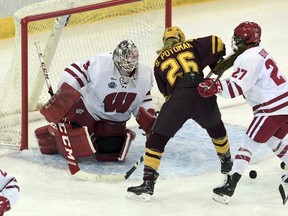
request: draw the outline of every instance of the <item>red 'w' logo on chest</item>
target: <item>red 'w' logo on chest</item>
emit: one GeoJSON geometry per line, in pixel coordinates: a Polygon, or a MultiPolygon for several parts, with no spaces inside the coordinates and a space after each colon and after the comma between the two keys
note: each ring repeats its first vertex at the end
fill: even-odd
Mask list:
{"type": "Polygon", "coordinates": [[[136,93],[118,92],[114,93],[112,93],[106,96],[104,100],[104,106],[105,112],[112,112],[116,111],[118,113],[125,113],[129,108],[135,99],[136,97],[136,93]]]}

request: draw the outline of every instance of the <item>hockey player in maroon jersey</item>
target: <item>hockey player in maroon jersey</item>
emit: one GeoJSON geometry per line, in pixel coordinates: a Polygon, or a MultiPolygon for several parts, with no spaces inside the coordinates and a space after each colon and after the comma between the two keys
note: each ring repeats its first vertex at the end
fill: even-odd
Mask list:
{"type": "MultiPolygon", "coordinates": [[[[226,79],[215,81],[210,78],[199,84],[198,88],[200,95],[206,98],[218,94],[225,98],[233,98],[243,95],[247,103],[252,107],[254,116],[247,131],[238,151],[235,156],[232,169],[228,176],[227,182],[222,186],[214,189],[214,199],[224,203],[228,203],[230,198],[234,193],[237,184],[250,161],[254,152],[261,144],[266,143],[281,161],[288,165],[288,143],[284,139],[288,131],[288,84],[279,67],[275,61],[267,51],[259,45],[261,41],[261,27],[256,23],[247,21],[239,24],[234,30],[232,41],[232,49],[236,51],[244,48],[245,51],[237,57],[233,65],[234,71],[230,77],[226,79]]],[[[288,198],[288,174],[282,176],[282,180],[279,189],[284,205],[288,198]]]]}
{"type": "MultiPolygon", "coordinates": [[[[65,123],[73,152],[75,158],[91,156],[95,154],[97,159],[103,161],[124,161],[131,143],[135,137],[135,133],[126,127],[126,123],[133,114],[142,129],[148,134],[151,127],[155,119],[152,98],[150,93],[153,82],[153,75],[152,68],[145,64],[139,61],[139,53],[135,44],[130,40],[122,40],[116,48],[113,53],[100,54],[87,60],[82,60],[74,63],[65,69],[59,83],[59,89],[56,93],[46,104],[41,110],[41,112],[49,122],[57,123],[61,121],[65,123]]],[[[61,135],[55,126],[52,124],[36,129],[35,133],[38,140],[40,151],[44,154],[50,154],[59,153],[65,156],[65,150],[61,135]]]]}
{"type": "MultiPolygon", "coordinates": [[[[146,143],[146,151],[144,159],[144,167],[143,182],[140,186],[130,187],[128,189],[127,197],[132,199],[145,200],[149,200],[154,191],[154,186],[159,175],[157,171],[160,165],[160,161],[166,145],[170,138],[174,136],[176,133],[188,119],[194,119],[200,126],[206,130],[214,146],[221,163],[221,173],[226,174],[230,171],[232,165],[230,151],[230,146],[225,127],[221,119],[221,115],[216,100],[216,96],[208,98],[202,98],[197,91],[197,85],[204,80],[203,70],[207,65],[212,69],[225,54],[225,46],[219,37],[213,35],[197,39],[185,40],[185,36],[179,27],[174,26],[165,29],[163,36],[163,42],[164,46],[155,62],[154,71],[154,75],[159,89],[166,99],[162,107],[152,130],[153,131],[146,143]]],[[[202,145],[206,143],[198,143],[202,145]]]]}
{"type": "Polygon", "coordinates": [[[14,204],[18,201],[20,194],[20,189],[17,180],[16,181],[15,177],[11,176],[4,171],[0,169],[0,216],[4,215],[5,212],[9,211],[14,204]]]}

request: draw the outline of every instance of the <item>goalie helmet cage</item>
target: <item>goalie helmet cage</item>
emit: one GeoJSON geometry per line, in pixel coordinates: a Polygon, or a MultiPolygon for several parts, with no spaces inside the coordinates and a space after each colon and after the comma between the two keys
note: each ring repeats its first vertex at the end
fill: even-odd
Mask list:
{"type": "MultiPolygon", "coordinates": [[[[130,39],[134,41],[140,51],[140,59],[152,66],[156,57],[156,52],[162,45],[162,35],[165,27],[171,26],[172,0],[75,0],[50,0],[33,4],[20,9],[14,14],[15,28],[15,46],[10,69],[3,79],[0,94],[1,103],[0,112],[0,144],[19,147],[21,151],[28,148],[28,122],[43,118],[38,112],[42,105],[48,101],[50,96],[45,81],[35,43],[41,47],[48,72],[50,83],[56,91],[59,77],[67,66],[76,61],[88,58],[96,54],[104,52],[112,52],[121,40],[130,39]]],[[[155,84],[152,93],[156,102],[162,103],[162,97],[155,84]]],[[[30,135],[34,135],[34,131],[29,131],[30,135]]]]}

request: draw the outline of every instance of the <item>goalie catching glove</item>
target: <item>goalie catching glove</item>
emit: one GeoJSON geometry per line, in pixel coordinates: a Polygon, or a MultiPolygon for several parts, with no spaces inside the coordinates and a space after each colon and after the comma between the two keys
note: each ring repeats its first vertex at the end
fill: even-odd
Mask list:
{"type": "Polygon", "coordinates": [[[222,86],[221,81],[210,78],[206,78],[203,82],[199,83],[199,84],[197,88],[199,93],[201,97],[210,97],[222,91],[222,86]]]}
{"type": "Polygon", "coordinates": [[[147,139],[148,139],[152,132],[152,128],[156,119],[156,114],[155,110],[151,108],[147,110],[142,107],[140,107],[138,113],[138,117],[137,115],[136,120],[142,130],[143,129],[145,131],[147,139]]]}

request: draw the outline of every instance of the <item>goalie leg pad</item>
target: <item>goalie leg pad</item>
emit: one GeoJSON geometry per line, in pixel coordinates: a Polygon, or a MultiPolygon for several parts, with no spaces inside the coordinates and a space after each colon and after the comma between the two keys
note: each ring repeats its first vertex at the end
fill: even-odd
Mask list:
{"type": "MultiPolygon", "coordinates": [[[[81,128],[71,129],[70,125],[66,123],[67,132],[70,142],[71,147],[73,150],[73,156],[76,158],[92,156],[94,155],[96,151],[93,145],[89,135],[87,127],[85,126],[81,128]]],[[[51,133],[55,134],[55,139],[57,151],[62,155],[65,156],[65,151],[63,142],[61,134],[57,129],[53,128],[54,131],[51,133]]]]}
{"type": "Polygon", "coordinates": [[[35,136],[38,142],[40,152],[43,154],[54,154],[58,152],[56,147],[56,143],[55,143],[53,135],[50,134],[49,129],[51,126],[49,125],[47,125],[36,129],[35,132],[35,136]]]}
{"type": "Polygon", "coordinates": [[[128,129],[126,129],[126,134],[121,137],[100,137],[96,139],[96,143],[95,141],[94,144],[97,150],[96,156],[97,160],[102,161],[121,161],[121,162],[125,161],[126,156],[129,150],[131,144],[134,139],[135,139],[136,135],[132,130],[128,129]]]}
{"type": "Polygon", "coordinates": [[[44,116],[48,122],[58,123],[59,122],[67,115],[70,110],[79,99],[81,95],[78,91],[68,84],[67,83],[63,83],[53,97],[51,97],[49,101],[40,109],[40,113],[44,116]]]}
{"type": "Polygon", "coordinates": [[[118,160],[123,162],[124,161],[125,161],[126,156],[128,152],[132,142],[135,138],[136,136],[135,132],[131,131],[133,130],[127,129],[126,130],[126,138],[124,142],[121,150],[119,154],[118,160]]]}

